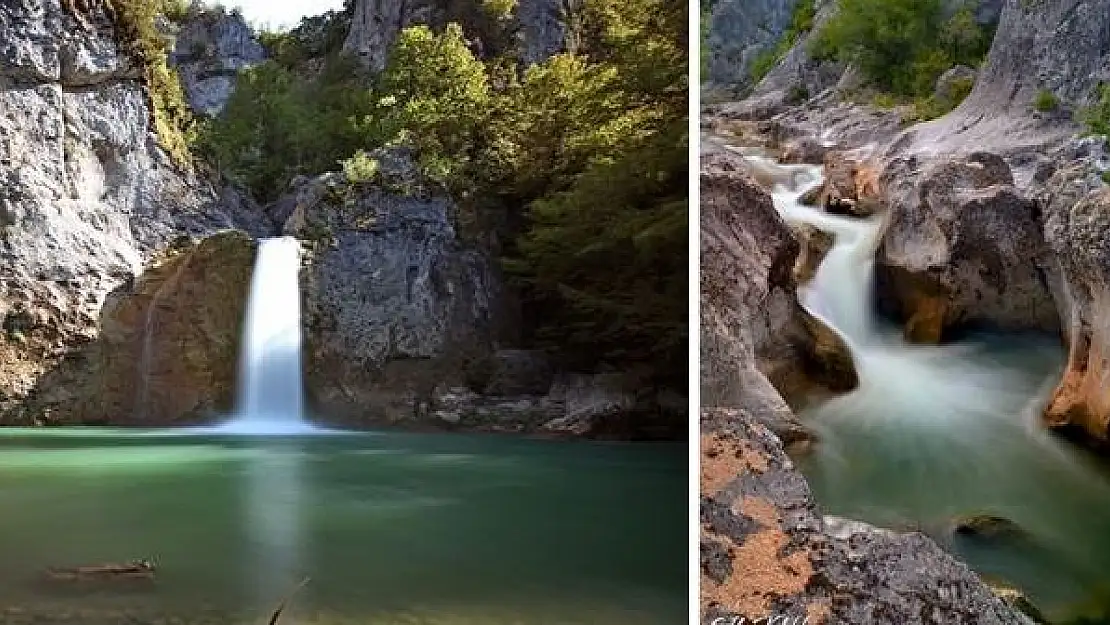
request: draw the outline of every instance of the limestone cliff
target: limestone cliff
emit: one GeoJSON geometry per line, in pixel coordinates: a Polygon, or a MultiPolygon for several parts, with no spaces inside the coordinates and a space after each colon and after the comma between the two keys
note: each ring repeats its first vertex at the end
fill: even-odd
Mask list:
{"type": "Polygon", "coordinates": [[[57,0],[17,0],[0,5],[0,176],[0,321],[4,330],[0,340],[0,423],[10,418],[23,399],[48,392],[46,375],[67,359],[82,358],[82,349],[100,336],[100,313],[109,293],[140,274],[146,262],[180,235],[202,235],[239,224],[255,231],[266,228],[250,203],[232,193],[219,194],[211,185],[176,167],[159,147],[152,129],[151,110],[139,68],[117,46],[111,18],[99,8],[78,19],[57,0]]]}

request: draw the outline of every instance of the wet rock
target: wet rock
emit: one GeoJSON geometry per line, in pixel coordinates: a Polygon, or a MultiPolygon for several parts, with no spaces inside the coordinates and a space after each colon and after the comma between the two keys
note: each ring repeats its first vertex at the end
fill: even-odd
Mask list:
{"type": "Polygon", "coordinates": [[[922,166],[912,157],[895,160],[884,170],[882,184],[891,215],[878,252],[876,267],[876,288],[880,309],[904,323],[909,340],[932,343],[942,341],[952,330],[980,325],[1006,330],[1058,331],[1060,321],[1042,267],[1047,249],[1042,235],[1039,205],[1016,190],[1009,166],[999,156],[989,153],[976,153],[963,157],[952,157],[922,166]]]}
{"type": "Polygon", "coordinates": [[[880,194],[878,176],[874,165],[860,162],[841,152],[831,152],[825,158],[825,180],[818,195],[817,204],[824,207],[828,213],[864,218],[874,215],[879,210],[880,204],[879,198],[880,194]]]}
{"type": "Polygon", "coordinates": [[[810,224],[798,223],[790,226],[795,235],[801,244],[801,250],[794,267],[794,278],[800,284],[810,281],[814,276],[819,266],[835,243],[835,236],[810,224]]]}
{"type": "Polygon", "coordinates": [[[798,303],[793,271],[801,246],[776,211],[769,196],[746,171],[742,157],[723,150],[702,155],[701,266],[702,327],[701,378],[704,405],[746,408],[750,413],[759,415],[777,432],[794,438],[800,428],[786,402],[800,402],[816,389],[847,391],[858,383],[850,353],[837,334],[812,317],[798,303]]]}
{"type": "Polygon", "coordinates": [[[985,582],[994,594],[1001,599],[1014,610],[1029,618],[1031,622],[1037,625],[1049,625],[1050,622],[1040,610],[1024,592],[1017,588],[995,580],[990,580],[985,582]]]}
{"type": "Polygon", "coordinates": [[[821,516],[805,481],[784,452],[780,441],[760,423],[761,419],[744,411],[703,409],[700,476],[701,509],[701,610],[703,618],[741,616],[751,620],[776,615],[832,624],[881,623],[919,624],[936,623],[1021,624],[1026,618],[996,596],[971,570],[951,557],[923,534],[891,532],[852,520],[821,516]]]}

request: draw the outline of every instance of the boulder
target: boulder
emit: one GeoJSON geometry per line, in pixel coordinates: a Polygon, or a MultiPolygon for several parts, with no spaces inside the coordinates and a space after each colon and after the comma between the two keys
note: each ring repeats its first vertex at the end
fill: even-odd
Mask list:
{"type": "Polygon", "coordinates": [[[793,270],[795,280],[800,284],[810,281],[814,276],[819,266],[835,243],[835,236],[810,224],[798,223],[800,224],[791,224],[791,228],[801,245],[801,249],[793,270]]]}
{"type": "Polygon", "coordinates": [[[1037,203],[1017,190],[1008,164],[996,154],[975,152],[965,157],[955,156],[922,166],[914,157],[896,159],[885,168],[881,183],[891,215],[876,258],[876,289],[880,310],[905,324],[907,338],[915,342],[938,343],[958,329],[983,326],[1004,330],[1059,331],[1059,320],[1043,267],[1047,249],[1041,230],[1041,214],[1037,203]]]}

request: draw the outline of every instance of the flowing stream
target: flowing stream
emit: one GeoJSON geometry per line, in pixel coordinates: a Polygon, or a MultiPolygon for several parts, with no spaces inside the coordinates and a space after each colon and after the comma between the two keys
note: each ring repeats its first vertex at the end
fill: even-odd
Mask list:
{"type": "Polygon", "coordinates": [[[775,182],[771,196],[786,221],[805,222],[835,235],[835,243],[811,282],[799,291],[803,305],[838,331],[850,348],[861,378],[859,389],[811,408],[801,416],[816,430],[819,442],[812,453],[798,461],[826,513],[861,519],[881,526],[924,531],[983,575],[1021,587],[1051,617],[1073,616],[1078,610],[1099,611],[1110,605],[1110,474],[1105,463],[1043,430],[1038,417],[1064,365],[1064,351],[1057,337],[979,334],[945,346],[916,346],[905,343],[899,329],[876,317],[871,296],[874,256],[882,226],[881,217],[865,220],[831,215],[800,204],[800,196],[821,182],[821,167],[783,165],[749,152],[746,157],[761,179],[775,182]],[[957,518],[981,514],[996,515],[1016,523],[1023,532],[994,538],[957,536],[952,530],[957,518]]]}

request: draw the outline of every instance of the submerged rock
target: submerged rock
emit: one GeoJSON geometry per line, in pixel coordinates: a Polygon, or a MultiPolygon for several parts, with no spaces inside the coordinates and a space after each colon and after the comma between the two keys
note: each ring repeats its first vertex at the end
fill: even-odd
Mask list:
{"type": "Polygon", "coordinates": [[[953,526],[954,532],[959,535],[987,539],[1001,539],[1005,540],[1025,537],[1027,533],[1018,525],[1009,519],[992,515],[983,514],[979,515],[973,515],[956,519],[953,526]]]}

